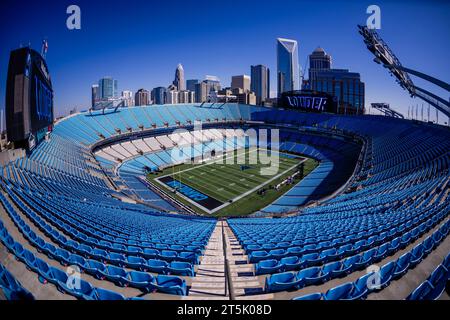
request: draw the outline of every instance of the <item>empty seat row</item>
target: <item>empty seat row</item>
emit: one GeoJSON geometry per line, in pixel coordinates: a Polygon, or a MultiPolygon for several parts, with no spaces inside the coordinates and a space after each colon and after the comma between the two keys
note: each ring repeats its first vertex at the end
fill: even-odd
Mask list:
{"type": "MultiPolygon", "coordinates": [[[[82,279],[77,279],[80,283],[74,286],[67,285],[68,274],[50,265],[42,259],[36,257],[32,252],[24,248],[10,236],[4,225],[0,222],[0,240],[10,252],[16,256],[16,258],[26,264],[27,268],[37,273],[40,281],[44,284],[48,282],[53,283],[61,290],[78,298],[87,299],[93,299],[100,298],[95,293],[97,288],[93,288],[90,283],[82,279]]],[[[164,275],[159,275],[155,277],[148,273],[136,271],[126,272],[124,269],[112,266],[109,266],[104,269],[101,265],[92,260],[93,264],[88,271],[97,278],[102,280],[107,279],[120,286],[134,286],[146,292],[158,291],[171,294],[182,295],[187,295],[187,288],[185,280],[176,276],[164,275]],[[146,281],[146,287],[142,284],[146,281]]]]}
{"type": "MultiPolygon", "coordinates": [[[[435,248],[441,243],[442,239],[448,235],[450,230],[450,219],[431,235],[412,249],[402,255],[396,260],[387,262],[379,270],[368,273],[353,282],[347,282],[330,289],[325,293],[316,293],[295,298],[297,300],[318,300],[322,299],[329,300],[349,300],[364,299],[372,292],[381,290],[388,286],[391,281],[399,279],[410,270],[414,268],[435,248]],[[432,241],[432,245],[429,249],[425,247],[425,243],[432,241]],[[438,233],[438,237],[434,236],[438,233]]],[[[407,298],[414,299],[424,298],[426,294],[430,294],[429,298],[436,295],[438,291],[440,295],[445,287],[448,279],[448,269],[442,265],[437,268],[436,274],[432,280],[439,289],[433,290],[433,286],[429,287],[429,282],[422,287],[420,287],[407,298]]],[[[296,283],[302,276],[292,277],[292,273],[289,277],[284,275],[281,280],[286,282],[280,284],[291,289],[295,289],[300,288],[305,281],[296,283]],[[290,284],[294,285],[289,287],[290,284]]],[[[275,290],[281,285],[270,279],[268,285],[271,290],[275,290]]],[[[448,256],[443,264],[449,263],[450,259],[448,256]]],[[[316,279],[309,279],[310,281],[316,279]]]]}

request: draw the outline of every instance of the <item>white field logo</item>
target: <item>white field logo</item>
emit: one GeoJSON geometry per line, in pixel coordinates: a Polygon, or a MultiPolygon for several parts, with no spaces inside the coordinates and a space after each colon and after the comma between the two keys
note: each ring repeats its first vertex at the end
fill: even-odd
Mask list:
{"type": "MultiPolygon", "coordinates": [[[[175,142],[175,147],[170,151],[172,163],[190,162],[200,160],[213,160],[215,164],[235,165],[233,164],[248,165],[261,165],[260,172],[261,175],[272,176],[278,173],[279,169],[279,129],[260,129],[256,130],[252,128],[246,130],[240,129],[221,129],[221,136],[213,134],[211,130],[207,129],[202,129],[202,124],[196,121],[194,125],[194,130],[178,129],[172,132],[171,139],[175,142]],[[193,151],[195,147],[204,150],[204,144],[210,147],[210,155],[204,154],[195,156],[193,151]],[[270,151],[268,148],[269,132],[270,134],[270,151]],[[253,147],[252,151],[245,146],[253,147]]],[[[217,133],[216,129],[212,129],[217,133]]]]}

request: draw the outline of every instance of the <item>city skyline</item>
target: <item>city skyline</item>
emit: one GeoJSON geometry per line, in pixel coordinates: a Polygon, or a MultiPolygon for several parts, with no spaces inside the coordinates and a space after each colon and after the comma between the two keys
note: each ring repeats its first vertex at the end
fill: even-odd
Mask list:
{"type": "MultiPolygon", "coordinates": [[[[369,3],[351,3],[344,7],[325,0],[324,5],[330,10],[315,10],[313,5],[302,2],[266,3],[256,9],[253,0],[240,4],[243,12],[258,11],[267,23],[238,19],[232,27],[218,20],[213,33],[209,30],[191,31],[200,24],[198,19],[207,12],[217,9],[214,5],[196,12],[184,4],[193,19],[186,23],[185,31],[178,34],[155,16],[149,22],[153,31],[142,42],[142,32],[149,32],[140,22],[135,25],[125,23],[111,31],[103,30],[98,26],[120,13],[121,4],[113,2],[94,23],[93,18],[100,5],[80,1],[79,5],[82,12],[82,30],[70,31],[64,28],[66,3],[56,4],[46,13],[41,12],[39,6],[10,3],[4,10],[6,19],[1,22],[4,30],[5,26],[18,32],[2,35],[4,45],[1,52],[0,85],[0,105],[4,108],[5,84],[7,63],[10,50],[30,42],[33,48],[39,50],[43,38],[47,38],[49,43],[47,59],[55,91],[55,116],[65,115],[75,107],[79,110],[87,109],[90,105],[90,88],[101,76],[110,75],[119,82],[118,92],[143,88],[149,90],[161,86],[167,87],[173,80],[173,69],[179,62],[185,66],[184,79],[203,79],[206,74],[216,74],[227,87],[233,75],[249,74],[251,65],[261,64],[276,71],[276,58],[275,39],[280,37],[298,40],[299,62],[303,72],[307,71],[306,57],[319,46],[332,56],[336,68],[344,68],[360,73],[362,81],[366,82],[366,109],[374,102],[386,102],[407,116],[408,107],[423,104],[420,100],[412,99],[395,82],[382,67],[374,63],[356,29],[357,24],[365,23],[368,16],[365,11],[369,3]],[[9,19],[7,13],[12,10],[22,10],[24,17],[22,25],[9,19]],[[284,9],[289,6],[303,10],[303,19],[293,20],[295,13],[284,9]],[[95,39],[99,32],[103,32],[104,38],[100,44],[90,43],[88,39],[95,39]],[[217,40],[206,45],[203,38],[208,34],[217,40]],[[112,39],[125,34],[128,40],[116,42],[112,39]],[[31,29],[38,21],[43,21],[42,27],[31,29]],[[224,45],[231,36],[236,40],[232,44],[224,45]],[[59,19],[43,19],[53,14],[59,19]],[[343,21],[333,18],[338,12],[343,21]],[[238,37],[235,33],[236,29],[242,31],[238,37]],[[165,33],[158,35],[165,28],[165,33]]],[[[429,4],[412,1],[406,6],[399,1],[389,2],[381,1],[379,5],[382,11],[382,28],[380,32],[393,47],[403,64],[428,73],[448,82],[448,60],[445,55],[450,45],[445,40],[449,30],[448,3],[436,1],[429,4]],[[408,20],[425,19],[430,27],[427,31],[414,25],[406,26],[402,21],[406,16],[408,20]],[[429,31],[443,40],[435,41],[428,36],[429,31]]],[[[272,72],[270,81],[271,97],[276,97],[276,74],[272,72]]],[[[127,10],[131,10],[144,3],[132,2],[127,10]]],[[[167,9],[165,3],[157,7],[163,11],[167,9]]],[[[217,11],[219,20],[224,17],[217,11]]]]}

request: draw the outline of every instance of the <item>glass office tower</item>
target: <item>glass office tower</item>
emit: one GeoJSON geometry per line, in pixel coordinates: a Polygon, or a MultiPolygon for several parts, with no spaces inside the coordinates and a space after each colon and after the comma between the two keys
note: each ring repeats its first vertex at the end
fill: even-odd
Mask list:
{"type": "Polygon", "coordinates": [[[297,41],[283,38],[277,38],[277,81],[278,97],[282,93],[287,91],[298,90],[300,89],[299,82],[299,73],[298,52],[298,48],[297,41]]]}
{"type": "Polygon", "coordinates": [[[255,66],[251,66],[251,91],[255,92],[256,98],[256,103],[259,105],[265,104],[263,103],[270,98],[270,73],[269,68],[263,65],[257,65],[255,66]]]}
{"type": "Polygon", "coordinates": [[[118,86],[117,81],[110,77],[105,77],[99,80],[99,87],[100,99],[106,99],[113,98],[117,97],[118,91],[118,86]]]}

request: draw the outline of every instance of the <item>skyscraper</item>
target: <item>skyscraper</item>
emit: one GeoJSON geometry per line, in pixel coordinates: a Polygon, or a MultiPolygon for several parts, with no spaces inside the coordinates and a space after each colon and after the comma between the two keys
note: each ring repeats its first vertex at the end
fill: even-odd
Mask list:
{"type": "Polygon", "coordinates": [[[365,84],[361,81],[359,73],[351,72],[346,69],[331,69],[332,58],[322,48],[318,47],[312,53],[309,57],[310,62],[309,71],[309,77],[308,81],[304,81],[303,87],[314,91],[323,92],[330,94],[335,98],[337,105],[337,112],[347,114],[363,114],[365,110],[365,84]]]}
{"type": "Polygon", "coordinates": [[[157,87],[153,89],[151,93],[152,100],[154,104],[164,104],[165,102],[166,88],[162,87],[157,87]]]}
{"type": "Polygon", "coordinates": [[[266,66],[262,65],[257,65],[255,66],[251,66],[251,91],[255,92],[256,98],[256,104],[260,105],[264,104],[264,102],[270,98],[270,71],[266,66]]]}
{"type": "Polygon", "coordinates": [[[106,99],[115,98],[117,97],[118,85],[117,80],[115,80],[111,77],[105,77],[99,80],[99,98],[102,99],[106,99]]]}
{"type": "Polygon", "coordinates": [[[97,84],[93,84],[91,88],[91,105],[93,109],[95,106],[96,100],[97,102],[100,98],[99,89],[99,85],[97,84]]]}
{"type": "Polygon", "coordinates": [[[206,83],[208,88],[207,92],[209,93],[212,91],[218,91],[222,88],[221,87],[220,79],[216,76],[207,75],[205,78],[204,82],[206,83]]]}
{"type": "Polygon", "coordinates": [[[250,91],[250,77],[247,75],[240,75],[236,76],[232,76],[231,87],[232,89],[239,88],[243,89],[245,93],[246,92],[250,91]]]}
{"type": "Polygon", "coordinates": [[[319,47],[313,51],[311,55],[309,55],[309,69],[308,78],[310,82],[315,80],[319,71],[332,69],[331,68],[332,59],[331,56],[326,53],[323,48],[319,47]]]}
{"type": "Polygon", "coordinates": [[[184,70],[182,65],[180,64],[179,63],[176,69],[175,76],[173,83],[173,84],[177,89],[179,91],[185,90],[186,89],[184,77],[184,70]]]}
{"type": "Polygon", "coordinates": [[[195,102],[201,103],[202,102],[206,101],[208,93],[207,90],[207,84],[204,82],[200,82],[195,85],[195,102]]]}
{"type": "Polygon", "coordinates": [[[142,89],[140,89],[136,92],[135,97],[135,105],[138,106],[142,106],[149,105],[150,103],[150,95],[148,90],[142,89]]]}
{"type": "Polygon", "coordinates": [[[282,93],[288,91],[297,90],[300,88],[299,83],[299,73],[298,52],[298,48],[297,41],[288,39],[281,38],[277,38],[277,71],[278,97],[282,93]]]}
{"type": "Polygon", "coordinates": [[[212,92],[218,92],[221,88],[221,86],[219,78],[215,76],[211,76],[207,75],[205,80],[202,81],[202,82],[195,85],[195,102],[203,102],[208,101],[209,97],[212,92]]]}
{"type": "Polygon", "coordinates": [[[365,96],[365,86],[363,82],[361,82],[359,73],[351,72],[345,69],[330,69],[326,70],[318,71],[315,77],[315,80],[309,83],[309,88],[314,91],[329,93],[331,95],[335,97],[337,103],[338,113],[345,114],[364,114],[365,96]]]}
{"type": "Polygon", "coordinates": [[[195,85],[201,82],[199,81],[201,80],[195,79],[188,79],[190,80],[186,80],[186,89],[190,91],[195,91],[195,85]]]}

